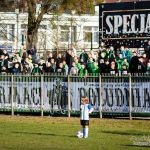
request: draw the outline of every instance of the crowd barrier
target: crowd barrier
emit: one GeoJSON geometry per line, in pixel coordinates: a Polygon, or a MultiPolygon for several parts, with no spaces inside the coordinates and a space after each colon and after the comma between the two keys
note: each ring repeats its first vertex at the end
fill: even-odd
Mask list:
{"type": "Polygon", "coordinates": [[[83,96],[87,96],[94,108],[94,113],[98,113],[100,118],[102,118],[104,113],[126,113],[132,120],[132,113],[141,113],[150,114],[150,76],[146,75],[122,76],[118,76],[102,75],[82,77],[76,76],[71,76],[59,75],[53,74],[55,75],[0,75],[0,111],[6,112],[11,112],[12,116],[16,112],[40,112],[42,117],[46,111],[52,113],[59,111],[66,114],[70,117],[73,112],[80,112],[81,98],[83,96]]]}

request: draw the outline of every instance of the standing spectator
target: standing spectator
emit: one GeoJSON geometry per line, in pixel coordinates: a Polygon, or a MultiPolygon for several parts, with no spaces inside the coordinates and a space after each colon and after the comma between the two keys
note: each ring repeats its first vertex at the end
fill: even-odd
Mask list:
{"type": "Polygon", "coordinates": [[[3,53],[5,57],[5,58],[9,58],[9,55],[6,49],[5,50],[4,48],[3,53]]]}
{"type": "Polygon", "coordinates": [[[32,70],[32,74],[35,75],[41,74],[42,72],[37,62],[33,64],[35,65],[34,66],[32,70]]]}
{"type": "Polygon", "coordinates": [[[81,64],[80,64],[78,59],[75,59],[75,63],[77,68],[78,68],[78,72],[81,68],[81,64]]]}
{"type": "Polygon", "coordinates": [[[122,66],[121,75],[128,75],[128,72],[127,65],[123,64],[122,66]]]}
{"type": "Polygon", "coordinates": [[[12,73],[13,64],[13,60],[14,59],[10,58],[8,60],[7,70],[8,68],[8,73],[12,73]]]}
{"type": "Polygon", "coordinates": [[[111,46],[109,52],[108,56],[109,54],[109,58],[110,62],[111,62],[115,60],[115,56],[114,47],[111,46]]]}
{"type": "Polygon", "coordinates": [[[36,53],[36,49],[32,48],[27,51],[28,55],[31,55],[33,63],[35,63],[37,60],[36,53]]]}
{"type": "Polygon", "coordinates": [[[54,73],[54,68],[52,67],[50,62],[47,62],[46,65],[44,72],[47,73],[54,73]]]}
{"type": "Polygon", "coordinates": [[[139,58],[138,69],[137,73],[146,73],[147,69],[147,67],[148,66],[144,65],[143,61],[143,57],[142,56],[139,58]]]}
{"type": "Polygon", "coordinates": [[[81,52],[79,59],[80,57],[80,62],[86,64],[88,59],[88,54],[87,54],[85,49],[83,49],[82,54],[81,52]]]}
{"type": "Polygon", "coordinates": [[[6,67],[8,63],[6,59],[5,61],[5,55],[3,54],[1,55],[0,56],[0,68],[4,66],[5,65],[6,67]]]}
{"type": "Polygon", "coordinates": [[[78,66],[77,68],[75,61],[74,63],[73,61],[72,66],[69,73],[71,75],[77,75],[78,73],[78,66]]]}
{"type": "Polygon", "coordinates": [[[29,63],[28,65],[27,63],[23,65],[23,69],[22,73],[25,74],[31,74],[32,70],[29,65],[29,63]]]}
{"type": "Polygon", "coordinates": [[[105,66],[104,59],[102,59],[100,60],[98,65],[101,71],[101,73],[105,73],[105,66]]]}
{"type": "Polygon", "coordinates": [[[75,47],[75,44],[72,44],[72,53],[73,51],[75,58],[77,55],[77,51],[75,47]]]}
{"type": "Polygon", "coordinates": [[[149,60],[146,54],[147,53],[143,53],[142,58],[143,56],[143,63],[146,67],[149,60]]]}
{"type": "Polygon", "coordinates": [[[88,75],[88,72],[84,64],[83,65],[82,63],[81,68],[79,71],[79,75],[80,77],[84,77],[88,75]]]}
{"type": "Polygon", "coordinates": [[[100,73],[100,70],[98,66],[98,62],[94,62],[92,69],[92,75],[95,75],[100,73]]]}
{"type": "Polygon", "coordinates": [[[75,56],[73,51],[69,50],[68,50],[66,54],[66,64],[67,64],[69,68],[69,72],[71,67],[73,60],[74,62],[74,58],[73,57],[75,56]]]}
{"type": "MultiPolygon", "coordinates": [[[[108,59],[104,62],[104,73],[109,73],[110,71],[110,63],[108,59]]],[[[101,69],[101,68],[100,67],[100,69],[101,69]]]]}
{"type": "Polygon", "coordinates": [[[33,65],[32,60],[28,57],[26,58],[25,59],[24,64],[28,64],[31,70],[32,70],[34,66],[33,65]]]}
{"type": "Polygon", "coordinates": [[[99,53],[97,51],[95,54],[95,62],[98,62],[99,57],[99,53]]]}
{"type": "Polygon", "coordinates": [[[0,74],[2,74],[3,75],[8,73],[8,70],[6,66],[3,66],[0,70],[0,74]]]}
{"type": "Polygon", "coordinates": [[[102,51],[99,57],[99,63],[98,61],[99,65],[100,68],[100,64],[104,63],[105,61],[106,59],[107,61],[107,54],[103,51],[102,51]]]}
{"type": "Polygon", "coordinates": [[[122,69],[122,64],[124,60],[122,56],[122,53],[120,53],[116,59],[117,65],[117,69],[120,73],[122,69]]]}
{"type": "Polygon", "coordinates": [[[133,52],[133,57],[132,57],[130,62],[129,65],[129,69],[131,73],[138,73],[138,71],[139,59],[136,52],[133,52]]]}
{"type": "Polygon", "coordinates": [[[13,68],[12,69],[12,73],[15,74],[20,74],[21,72],[21,67],[19,63],[15,63],[13,68]]]}
{"type": "Polygon", "coordinates": [[[120,53],[121,55],[122,53],[122,58],[125,58],[125,51],[126,53],[124,46],[121,46],[119,50],[117,52],[118,57],[120,53]]]}
{"type": "Polygon", "coordinates": [[[57,73],[65,73],[65,69],[63,67],[63,63],[60,63],[58,68],[56,70],[57,73]]]}
{"type": "Polygon", "coordinates": [[[122,64],[121,65],[121,69],[123,65],[127,66],[125,67],[128,71],[129,67],[129,64],[126,57],[125,59],[124,57],[122,64]]]}
{"type": "Polygon", "coordinates": [[[59,68],[59,64],[62,63],[63,59],[62,55],[63,54],[59,53],[56,59],[56,68],[57,70],[59,68]]]}
{"type": "Polygon", "coordinates": [[[65,71],[65,74],[68,75],[69,69],[68,65],[67,65],[65,60],[63,60],[62,64],[63,62],[63,67],[65,71]]]}
{"type": "Polygon", "coordinates": [[[55,73],[56,71],[56,63],[54,59],[55,58],[52,58],[50,64],[51,62],[51,66],[53,69],[55,73]]]}
{"type": "Polygon", "coordinates": [[[32,56],[30,55],[28,55],[28,61],[31,63],[33,63],[32,56]]]}
{"type": "Polygon", "coordinates": [[[44,72],[46,65],[45,61],[42,57],[39,62],[39,69],[40,67],[42,74],[44,72]]]}
{"type": "Polygon", "coordinates": [[[112,61],[110,67],[110,71],[108,72],[112,75],[116,75],[118,73],[117,68],[115,61],[112,61]]]}
{"type": "Polygon", "coordinates": [[[89,53],[90,55],[91,58],[92,56],[94,63],[96,60],[96,56],[93,51],[92,49],[89,53]]]}
{"type": "Polygon", "coordinates": [[[3,55],[3,51],[4,50],[0,49],[0,56],[3,55]]]}
{"type": "Polygon", "coordinates": [[[14,57],[13,58],[13,62],[15,63],[19,62],[17,63],[21,63],[21,56],[20,58],[19,53],[15,53],[14,57]]]}
{"type": "Polygon", "coordinates": [[[150,39],[147,44],[147,45],[144,50],[148,58],[150,59],[150,39]]]}
{"type": "Polygon", "coordinates": [[[150,75],[150,60],[147,65],[147,69],[146,74],[150,75]]]}
{"type": "Polygon", "coordinates": [[[132,52],[127,46],[125,49],[125,57],[129,63],[130,63],[132,56],[132,52]]]}
{"type": "Polygon", "coordinates": [[[47,59],[48,62],[51,62],[51,59],[53,59],[53,54],[54,53],[50,52],[47,59]]]}
{"type": "Polygon", "coordinates": [[[94,66],[94,62],[92,57],[91,56],[87,62],[87,67],[86,67],[88,71],[88,73],[92,73],[92,69],[94,66]]]}

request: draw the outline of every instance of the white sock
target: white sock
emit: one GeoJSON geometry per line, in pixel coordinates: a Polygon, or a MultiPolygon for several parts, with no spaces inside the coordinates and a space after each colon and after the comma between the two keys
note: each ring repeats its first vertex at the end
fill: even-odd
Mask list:
{"type": "Polygon", "coordinates": [[[84,138],[85,134],[85,128],[82,128],[83,136],[84,138]]]}
{"type": "Polygon", "coordinates": [[[87,138],[88,136],[88,134],[89,128],[85,128],[85,132],[84,137],[87,138]]]}

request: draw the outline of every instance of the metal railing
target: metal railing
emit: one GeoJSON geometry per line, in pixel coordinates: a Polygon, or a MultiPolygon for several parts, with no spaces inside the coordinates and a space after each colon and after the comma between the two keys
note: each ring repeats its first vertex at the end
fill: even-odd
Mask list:
{"type": "Polygon", "coordinates": [[[40,112],[42,117],[46,111],[52,113],[59,111],[63,113],[67,113],[69,118],[73,112],[80,112],[80,107],[81,103],[80,101],[82,96],[87,96],[94,108],[94,112],[99,114],[99,117],[102,118],[104,113],[124,113],[128,115],[131,120],[133,113],[150,113],[150,76],[145,75],[141,76],[109,76],[111,75],[105,76],[101,75],[84,77],[59,75],[54,74],[52,75],[4,75],[0,76],[0,110],[5,112],[6,111],[11,112],[12,116],[16,112],[40,112]]]}

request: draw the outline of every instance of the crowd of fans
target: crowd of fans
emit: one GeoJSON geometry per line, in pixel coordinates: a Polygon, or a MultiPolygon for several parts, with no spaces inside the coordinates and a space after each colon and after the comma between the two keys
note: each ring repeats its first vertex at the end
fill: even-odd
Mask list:
{"type": "Polygon", "coordinates": [[[138,54],[137,50],[131,49],[127,47],[122,46],[118,49],[116,49],[112,46],[107,48],[102,44],[102,45],[97,52],[92,51],[92,50],[87,52],[84,48],[82,51],[79,55],[77,55],[77,51],[75,48],[68,50],[67,50],[65,54],[60,53],[56,56],[54,56],[52,52],[49,52],[47,58],[43,58],[39,59],[37,58],[36,49],[24,50],[22,54],[18,52],[13,54],[13,55],[8,53],[7,50],[0,50],[0,74],[9,74],[7,73],[16,74],[21,74],[19,73],[28,74],[32,74],[37,75],[35,74],[56,73],[63,73],[67,75],[74,75],[85,76],[89,74],[91,75],[95,75],[97,73],[103,74],[104,73],[116,75],[117,74],[126,75],[130,73],[145,73],[150,74],[150,41],[149,41],[142,54],[138,54]]]}

